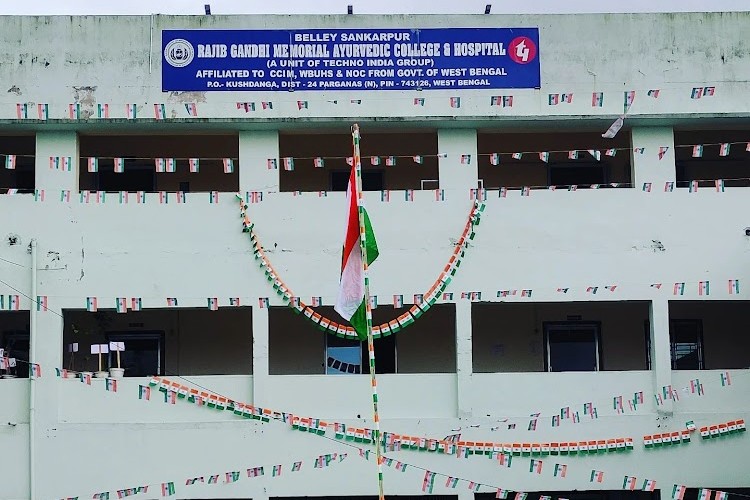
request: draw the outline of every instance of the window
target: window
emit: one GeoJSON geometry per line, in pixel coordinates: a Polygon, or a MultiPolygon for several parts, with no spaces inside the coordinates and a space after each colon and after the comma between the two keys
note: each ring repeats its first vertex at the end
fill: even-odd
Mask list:
{"type": "Polygon", "coordinates": [[[546,355],[546,371],[553,372],[576,371],[597,371],[602,369],[600,361],[600,323],[566,322],[562,323],[544,323],[546,355]]]}
{"type": "MultiPolygon", "coordinates": [[[[368,346],[366,341],[362,342],[348,339],[342,339],[326,333],[326,374],[358,374],[362,373],[369,374],[369,363],[368,346]]],[[[374,343],[377,374],[390,373],[396,373],[396,334],[375,339],[374,343]]]]}
{"type": "MultiPolygon", "coordinates": [[[[362,191],[380,191],[384,190],[384,172],[381,170],[362,170],[362,191]]],[[[330,191],[347,191],[350,175],[350,171],[332,171],[330,175],[330,191]]]]}
{"type": "Polygon", "coordinates": [[[15,363],[6,370],[3,374],[23,378],[28,378],[28,367],[27,363],[18,360],[28,361],[29,357],[29,352],[30,336],[28,330],[7,330],[3,332],[3,340],[2,347],[4,347],[5,357],[15,360],[15,363]]]}
{"type": "Polygon", "coordinates": [[[549,185],[556,186],[561,186],[576,185],[582,187],[587,187],[592,184],[605,184],[607,181],[605,165],[601,163],[591,164],[570,163],[568,164],[551,164],[549,167],[549,185]]]}
{"type": "Polygon", "coordinates": [[[702,320],[670,320],[670,345],[672,369],[677,370],[700,370],[704,368],[703,352],[702,325],[702,320]]]}
{"type": "Polygon", "coordinates": [[[132,163],[126,159],[127,175],[114,172],[114,166],[110,169],[104,165],[100,165],[100,169],[96,174],[96,190],[113,192],[114,191],[143,191],[150,192],[155,191],[156,180],[153,166],[141,164],[132,163]]]}
{"type": "MultiPolygon", "coordinates": [[[[113,332],[106,335],[108,342],[123,342],[125,350],[120,353],[120,367],[125,369],[125,376],[132,377],[143,377],[157,375],[164,375],[164,331],[143,331],[138,333],[118,332],[113,332]]],[[[109,352],[108,366],[117,367],[116,353],[109,352]]]]}

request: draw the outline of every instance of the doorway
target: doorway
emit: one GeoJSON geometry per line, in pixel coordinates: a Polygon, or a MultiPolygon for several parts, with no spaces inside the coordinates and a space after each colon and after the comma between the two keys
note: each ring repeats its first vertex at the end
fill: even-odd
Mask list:
{"type": "Polygon", "coordinates": [[[601,324],[597,322],[545,322],[544,326],[545,346],[545,371],[551,372],[588,371],[597,371],[602,370],[601,361],[601,324]]]}

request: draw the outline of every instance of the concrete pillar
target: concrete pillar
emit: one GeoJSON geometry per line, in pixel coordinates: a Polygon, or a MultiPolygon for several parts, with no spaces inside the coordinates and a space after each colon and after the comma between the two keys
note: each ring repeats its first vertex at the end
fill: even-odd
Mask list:
{"type": "Polygon", "coordinates": [[[631,164],[633,169],[632,176],[635,189],[642,189],[644,183],[650,182],[652,191],[664,191],[665,182],[673,182],[676,178],[675,155],[673,129],[669,127],[634,127],[632,131],[632,137],[631,164]],[[659,150],[664,147],[668,148],[662,158],[659,160],[659,150]],[[638,148],[644,148],[643,154],[636,152],[638,148]]]}
{"type": "Polygon", "coordinates": [[[438,152],[448,156],[439,158],[439,178],[440,188],[460,196],[465,196],[467,200],[471,189],[476,189],[478,177],[477,136],[476,130],[468,129],[439,129],[438,134],[438,152]],[[462,155],[468,155],[468,163],[462,163],[462,155]]]}
{"type": "Polygon", "coordinates": [[[269,375],[269,308],[264,308],[254,307],[252,313],[253,357],[253,404],[261,406],[268,403],[266,392],[267,383],[269,375]]]}
{"type": "MultiPolygon", "coordinates": [[[[651,362],[651,369],[653,376],[653,394],[662,394],[663,387],[671,385],[671,360],[669,326],[669,312],[668,299],[658,299],[650,302],[650,336],[651,350],[650,354],[651,362]]],[[[672,399],[663,398],[663,405],[656,406],[657,413],[672,415],[672,399]]]]}
{"type": "Polygon", "coordinates": [[[459,418],[467,417],[471,417],[473,410],[470,403],[471,399],[469,389],[472,382],[473,367],[472,348],[472,303],[467,300],[458,300],[456,304],[456,350],[457,398],[457,414],[459,418]]]}
{"type": "Polygon", "coordinates": [[[252,191],[279,192],[279,168],[281,168],[281,160],[279,156],[279,140],[278,131],[239,131],[239,182],[240,192],[252,191]],[[275,159],[277,163],[277,169],[268,169],[268,159],[275,159]]]}
{"type": "Polygon", "coordinates": [[[45,190],[45,198],[59,199],[60,191],[67,190],[71,191],[71,198],[78,193],[79,183],[79,157],[78,138],[75,131],[44,131],[36,133],[35,172],[35,189],[45,190]],[[59,157],[59,169],[50,168],[50,157],[59,157]],[[71,158],[71,170],[67,171],[64,167],[64,158],[71,158]]]}

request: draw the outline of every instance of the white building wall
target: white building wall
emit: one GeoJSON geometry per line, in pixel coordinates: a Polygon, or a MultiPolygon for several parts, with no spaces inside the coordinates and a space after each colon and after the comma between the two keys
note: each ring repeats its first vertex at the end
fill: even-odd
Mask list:
{"type": "MultiPolygon", "coordinates": [[[[720,389],[718,371],[672,372],[669,367],[668,300],[699,300],[697,281],[750,280],[744,261],[748,250],[746,188],[663,192],[663,183],[675,179],[673,125],[697,127],[747,117],[750,67],[741,48],[750,20],[748,14],[533,16],[324,16],[0,18],[1,74],[17,91],[0,95],[0,126],[9,131],[33,130],[37,133],[36,188],[46,190],[47,200],[36,203],[32,195],[0,196],[3,218],[0,235],[18,234],[20,245],[0,244],[0,257],[22,266],[0,263],[2,280],[30,296],[30,258],[25,248],[34,237],[39,245],[38,295],[48,295],[51,310],[84,309],[86,296],[99,296],[100,307],[114,307],[115,297],[142,297],[144,309],[163,307],[165,297],[179,296],[181,307],[206,307],[206,297],[238,297],[252,308],[252,375],[186,376],[191,382],[261,406],[366,426],[371,418],[367,378],[268,374],[268,310],[255,307],[262,296],[281,306],[252,257],[232,193],[221,193],[219,204],[209,204],[207,193],[188,193],[186,204],[159,204],[157,194],[149,193],[145,204],[78,203],[76,172],[49,171],[49,156],[71,156],[77,165],[77,132],[239,130],[240,191],[264,190],[263,202],[250,205],[249,213],[274,265],[299,297],[334,301],[340,264],[342,192],[327,195],[278,193],[278,171],[268,171],[265,158],[278,156],[278,130],[338,126],[360,120],[366,142],[368,128],[388,130],[396,119],[413,127],[438,127],[438,142],[450,155],[438,168],[447,200],[437,203],[432,191],[417,191],[412,203],[397,195],[383,203],[378,192],[365,195],[382,254],[372,269],[372,293],[384,297],[424,293],[442,269],[469,211],[468,189],[475,186],[477,167],[457,164],[455,154],[476,154],[476,129],[544,126],[604,130],[621,111],[623,87],[639,92],[625,124],[632,125],[632,146],[648,152],[633,159],[635,189],[533,191],[527,198],[512,190],[505,199],[492,192],[474,241],[451,287],[456,297],[456,373],[382,375],[379,380],[384,431],[442,437],[462,426],[465,439],[514,442],[633,437],[637,444],[634,453],[568,459],[569,474],[563,487],[551,475],[551,457],[541,478],[528,473],[526,458],[499,472],[497,462],[401,451],[392,457],[428,469],[518,491],[621,488],[624,474],[654,479],[667,495],[672,483],[719,488],[747,487],[745,436],[647,452],[639,443],[644,434],[682,428],[688,419],[701,425],[748,417],[748,370],[733,370],[733,387],[720,389]],[[516,91],[513,109],[487,107],[488,91],[461,91],[462,108],[450,109],[447,98],[456,91],[430,91],[424,108],[409,105],[411,93],[334,94],[343,103],[362,97],[361,106],[318,107],[330,94],[161,93],[159,30],[167,28],[427,27],[540,26],[543,89],[516,91]],[[484,300],[497,301],[498,289],[534,289],[533,301],[651,300],[652,371],[582,373],[472,373],[471,310],[460,291],[481,291],[484,300]],[[681,388],[697,376],[706,384],[707,396],[657,408],[650,398],[638,416],[618,417],[611,408],[612,396],[642,390],[648,395],[668,384],[681,388]],[[565,405],[596,401],[600,418],[575,427],[492,430],[503,417],[520,418],[537,411],[549,416],[565,405]],[[68,103],[111,103],[112,119],[106,122],[66,120],[68,103]],[[50,104],[50,121],[16,120],[17,102],[50,104]],[[236,101],[272,99],[280,104],[263,114],[247,115],[235,107],[236,101]],[[572,105],[547,107],[547,93],[575,92],[572,105]],[[714,97],[691,101],[690,87],[711,84],[718,88],[714,97]],[[152,103],[166,103],[169,120],[157,124],[151,117],[152,103]],[[138,102],[143,119],[124,121],[124,104],[138,102]],[[585,288],[617,284],[617,294],[591,296],[585,288]],[[591,91],[612,92],[602,108],[590,107],[591,91]],[[184,102],[198,102],[199,119],[182,117],[184,102]],[[593,468],[607,471],[604,484],[591,484],[588,475],[593,468]],[[685,296],[671,296],[673,282],[689,283],[685,296]],[[314,106],[300,114],[297,99],[309,99],[314,106]],[[645,90],[661,88],[660,99],[646,99],[645,90]],[[60,190],[72,190],[70,203],[58,201],[60,190]],[[661,145],[670,148],[661,161],[654,154],[661,145]],[[591,43],[580,43],[580,33],[589,33],[591,43]],[[642,182],[652,182],[652,192],[641,191],[642,182]],[[666,251],[654,251],[653,241],[661,241],[666,251]]],[[[53,377],[53,368],[62,365],[63,323],[55,313],[39,312],[35,346],[45,376],[36,381],[0,379],[0,448],[18,450],[12,457],[0,453],[0,499],[30,498],[29,475],[33,473],[34,498],[57,498],[177,480],[179,498],[260,498],[297,495],[365,495],[374,492],[374,466],[343,444],[293,432],[281,423],[259,424],[185,405],[163,405],[156,390],[150,402],[138,401],[136,387],[147,380],[125,379],[118,394],[53,377]],[[246,468],[315,458],[330,452],[349,452],[350,458],[332,468],[239,482],[231,486],[182,486],[185,478],[246,468]],[[28,419],[29,383],[35,384],[33,425],[28,419]],[[29,468],[29,434],[34,440],[34,465],[29,468]]],[[[386,470],[387,494],[420,494],[423,472],[386,470]]],[[[718,285],[710,298],[717,301],[747,299],[746,291],[730,296],[718,285]]],[[[17,293],[0,283],[1,294],[17,293]]],[[[532,301],[515,295],[506,301],[532,301]]]]}

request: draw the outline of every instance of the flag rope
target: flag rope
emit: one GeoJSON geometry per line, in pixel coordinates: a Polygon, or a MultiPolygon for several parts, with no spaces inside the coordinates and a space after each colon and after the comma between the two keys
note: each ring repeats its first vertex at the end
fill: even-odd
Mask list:
{"type": "Polygon", "coordinates": [[[377,381],[376,376],[374,342],[372,323],[372,312],[369,289],[368,259],[366,241],[365,218],[362,191],[362,172],[359,143],[360,139],[359,126],[355,123],[352,127],[354,165],[356,176],[356,196],[359,222],[360,244],[362,259],[364,279],[364,298],[365,304],[369,367],[372,391],[373,416],[374,424],[373,437],[375,441],[379,499],[384,500],[382,461],[382,454],[380,438],[380,427],[378,405],[377,381]]]}

